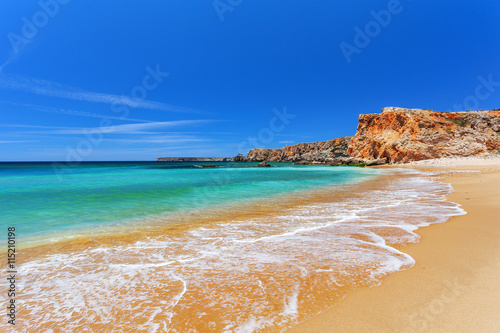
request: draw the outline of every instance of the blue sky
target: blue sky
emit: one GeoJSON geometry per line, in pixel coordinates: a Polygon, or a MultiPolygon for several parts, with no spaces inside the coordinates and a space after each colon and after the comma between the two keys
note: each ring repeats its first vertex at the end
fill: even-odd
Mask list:
{"type": "Polygon", "coordinates": [[[154,160],[157,156],[233,156],[255,147],[276,148],[286,144],[327,140],[355,133],[358,113],[377,113],[384,106],[418,107],[437,110],[480,109],[500,108],[500,2],[492,0],[476,1],[376,0],[340,1],[323,0],[313,1],[228,0],[192,1],[181,0],[153,1],[42,0],[38,1],[0,1],[0,161],[154,160]]]}

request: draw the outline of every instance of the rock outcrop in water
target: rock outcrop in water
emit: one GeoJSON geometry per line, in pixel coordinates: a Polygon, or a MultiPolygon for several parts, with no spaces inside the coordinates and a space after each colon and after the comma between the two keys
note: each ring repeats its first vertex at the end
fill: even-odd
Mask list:
{"type": "Polygon", "coordinates": [[[359,116],[359,123],[356,134],[352,140],[348,152],[351,157],[362,159],[375,159],[386,158],[388,162],[401,163],[420,160],[444,157],[482,155],[492,152],[496,153],[500,146],[500,111],[440,112],[428,110],[387,107],[379,114],[363,114],[359,116]]]}
{"type": "Polygon", "coordinates": [[[261,162],[256,166],[259,167],[271,167],[273,166],[265,161],[261,162]]]}
{"type": "Polygon", "coordinates": [[[240,154],[233,160],[237,162],[242,161],[259,162],[263,161],[276,162],[293,162],[297,164],[326,164],[335,165],[364,163],[369,164],[399,163],[436,158],[458,156],[473,156],[500,152],[500,110],[488,111],[458,112],[442,112],[420,109],[409,109],[393,107],[386,107],[378,114],[360,114],[357,131],[354,137],[344,137],[328,141],[309,143],[302,143],[277,149],[251,149],[246,157],[240,154]]]}

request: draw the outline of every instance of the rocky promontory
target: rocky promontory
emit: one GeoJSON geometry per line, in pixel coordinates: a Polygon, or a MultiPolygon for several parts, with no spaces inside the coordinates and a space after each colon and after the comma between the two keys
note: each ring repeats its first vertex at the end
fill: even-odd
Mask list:
{"type": "Polygon", "coordinates": [[[430,110],[387,107],[379,114],[360,114],[357,131],[351,142],[348,152],[349,156],[362,159],[376,159],[385,158],[388,162],[399,163],[444,157],[484,155],[490,153],[496,153],[500,146],[500,110],[490,111],[446,112],[439,112],[430,110]]]}
{"type": "Polygon", "coordinates": [[[337,165],[363,162],[360,160],[351,158],[348,154],[348,150],[352,137],[342,137],[333,140],[310,143],[302,143],[275,149],[263,149],[259,148],[253,149],[248,152],[247,156],[239,155],[233,159],[237,162],[260,162],[264,161],[271,162],[292,162],[298,164],[328,164],[337,165]]]}
{"type": "Polygon", "coordinates": [[[159,157],[155,160],[157,161],[164,162],[230,162],[234,160],[234,158],[232,157],[159,157]]]}
{"type": "Polygon", "coordinates": [[[500,110],[487,111],[441,112],[423,109],[410,109],[394,107],[387,107],[377,114],[359,114],[359,122],[356,134],[352,137],[344,137],[327,141],[308,143],[302,143],[277,149],[251,149],[246,156],[239,154],[233,161],[263,162],[292,162],[296,164],[324,164],[335,165],[399,163],[438,158],[460,156],[474,156],[500,153],[500,110]]]}

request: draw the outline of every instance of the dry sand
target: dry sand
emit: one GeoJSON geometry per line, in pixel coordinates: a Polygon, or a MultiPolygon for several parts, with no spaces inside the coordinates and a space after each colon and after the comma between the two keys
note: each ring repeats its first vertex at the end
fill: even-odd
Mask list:
{"type": "Polygon", "coordinates": [[[347,295],[343,301],[316,316],[301,323],[286,332],[447,332],[500,332],[500,160],[467,159],[461,160],[446,160],[410,165],[426,171],[465,170],[481,171],[476,173],[455,173],[442,176],[442,181],[451,183],[455,191],[448,197],[450,201],[460,203],[467,212],[467,215],[454,217],[445,223],[433,225],[416,231],[422,238],[419,243],[410,245],[401,249],[412,256],[416,261],[415,266],[408,270],[396,273],[382,282],[380,286],[368,288],[360,288],[347,295]]]}

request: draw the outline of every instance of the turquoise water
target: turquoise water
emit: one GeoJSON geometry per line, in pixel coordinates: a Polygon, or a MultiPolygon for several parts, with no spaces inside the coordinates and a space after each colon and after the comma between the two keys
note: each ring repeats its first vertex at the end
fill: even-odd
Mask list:
{"type": "Polygon", "coordinates": [[[244,200],[249,200],[328,185],[363,180],[374,175],[379,171],[363,168],[316,166],[298,166],[277,162],[273,168],[257,168],[255,163],[240,163],[218,162],[219,168],[200,168],[201,163],[161,162],[117,162],[115,163],[82,163],[75,166],[58,169],[51,163],[0,163],[0,200],[2,207],[0,214],[0,227],[5,230],[8,226],[14,226],[23,237],[47,235],[59,232],[70,232],[85,229],[98,228],[127,220],[185,211],[244,200]]]}
{"type": "MultiPolygon", "coordinates": [[[[19,252],[20,262],[15,264],[21,282],[18,300],[22,307],[17,331],[44,332],[56,327],[63,332],[108,331],[111,322],[115,331],[236,332],[262,331],[275,328],[286,329],[336,303],[357,286],[375,286],[392,273],[414,266],[415,260],[400,250],[403,244],[414,243],[420,239],[415,230],[466,213],[458,205],[445,199],[453,188],[413,169],[376,170],[368,168],[278,165],[273,168],[256,168],[254,163],[220,163],[220,168],[210,169],[187,163],[84,163],[69,169],[58,177],[50,164],[0,164],[1,224],[16,226],[16,245],[29,247],[42,243],[53,243],[77,234],[88,236],[67,246],[19,252]],[[181,215],[180,223],[190,223],[192,214],[215,219],[229,210],[266,209],[262,201],[278,207],[270,214],[246,215],[241,218],[225,219],[223,223],[209,223],[171,233],[163,229],[158,232],[138,233],[129,238],[116,237],[107,241],[88,242],[95,233],[118,233],[132,230],[145,231],[145,226],[169,224],[181,215]],[[306,200],[299,205],[286,205],[284,198],[310,198],[308,189],[323,187],[317,200],[306,200]],[[262,198],[256,205],[243,205],[262,198]],[[366,182],[382,172],[384,176],[366,182]],[[184,211],[198,209],[198,214],[184,211]]],[[[0,289],[8,290],[10,281],[0,278],[0,289]]],[[[0,323],[0,331],[7,331],[7,321],[0,323]]]]}

